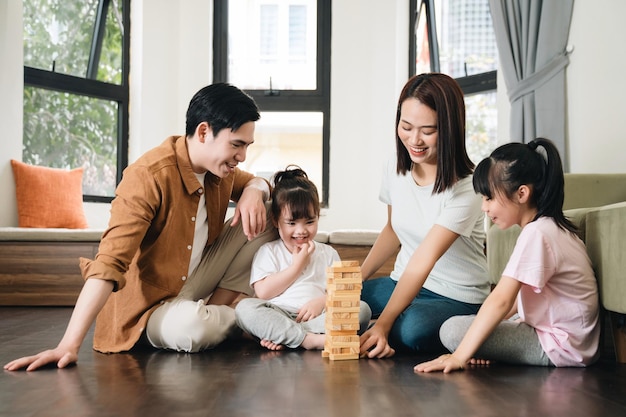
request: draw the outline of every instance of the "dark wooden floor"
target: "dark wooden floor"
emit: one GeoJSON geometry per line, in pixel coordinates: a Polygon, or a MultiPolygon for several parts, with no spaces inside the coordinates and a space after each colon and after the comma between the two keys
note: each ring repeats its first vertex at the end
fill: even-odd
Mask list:
{"type": "MultiPolygon", "coordinates": [[[[412,367],[419,361],[428,358],[403,355],[384,360],[331,361],[322,358],[319,351],[299,351],[269,352],[251,341],[229,342],[217,349],[197,354],[183,354],[145,350],[122,354],[105,355],[93,352],[90,337],[81,351],[78,365],[62,370],[51,368],[36,372],[2,372],[0,379],[0,416],[317,416],[394,416],[553,416],[582,417],[626,415],[626,365],[616,364],[609,349],[599,363],[587,369],[556,369],[494,365],[488,368],[476,368],[453,374],[413,374],[412,367]]],[[[0,363],[56,345],[64,330],[71,308],[38,308],[0,307],[0,363]]]]}

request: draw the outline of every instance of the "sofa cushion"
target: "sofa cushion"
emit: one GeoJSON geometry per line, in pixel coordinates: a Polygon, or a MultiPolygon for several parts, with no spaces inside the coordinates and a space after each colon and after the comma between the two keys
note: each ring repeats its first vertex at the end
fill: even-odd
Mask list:
{"type": "Polygon", "coordinates": [[[578,228],[578,234],[581,240],[585,241],[586,237],[586,219],[587,215],[590,211],[595,209],[595,207],[587,207],[585,208],[581,208],[566,210],[564,212],[565,216],[578,228]]]}
{"type": "Polygon", "coordinates": [[[334,244],[368,246],[372,246],[381,231],[376,230],[362,229],[339,229],[331,232],[329,236],[329,243],[334,244]]]}
{"type": "Polygon", "coordinates": [[[329,232],[325,231],[318,231],[314,239],[314,240],[318,242],[327,244],[329,240],[329,232]]]}
{"type": "Polygon", "coordinates": [[[62,228],[79,229],[89,227],[85,216],[82,198],[82,186],[83,168],[68,170],[30,165],[16,160],[11,161],[15,182],[18,213],[18,226],[26,228],[62,228]]]}
{"type": "Polygon", "coordinates": [[[609,311],[626,314],[626,280],[623,273],[626,269],[626,259],[623,241],[623,237],[626,233],[626,202],[622,202],[603,206],[589,212],[586,217],[587,231],[586,242],[587,250],[593,265],[599,283],[600,297],[603,306],[609,311]]]}

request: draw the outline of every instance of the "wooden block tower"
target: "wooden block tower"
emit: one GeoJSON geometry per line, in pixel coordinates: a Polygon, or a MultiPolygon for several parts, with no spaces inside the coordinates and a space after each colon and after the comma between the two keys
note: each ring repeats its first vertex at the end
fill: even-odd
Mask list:
{"type": "Polygon", "coordinates": [[[358,261],[340,261],[327,268],[327,289],[325,325],[326,335],[325,345],[321,355],[332,360],[338,360],[359,359],[360,344],[358,335],[359,325],[360,298],[362,286],[362,279],[361,270],[358,261]]]}

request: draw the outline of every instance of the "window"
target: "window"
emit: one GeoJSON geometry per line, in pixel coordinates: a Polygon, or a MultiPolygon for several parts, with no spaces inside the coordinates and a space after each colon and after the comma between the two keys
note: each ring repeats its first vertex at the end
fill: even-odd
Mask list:
{"type": "Polygon", "coordinates": [[[301,166],[317,186],[324,206],[328,203],[330,108],[330,60],[331,0],[214,0],[214,82],[228,82],[244,90],[254,98],[261,111],[261,118],[256,127],[255,143],[249,150],[242,168],[261,176],[268,177],[292,163],[301,166]]]}
{"type": "Polygon", "coordinates": [[[129,30],[130,0],[23,0],[24,35],[24,112],[23,161],[32,164],[60,168],[84,167],[83,188],[84,201],[111,201],[123,169],[127,165],[128,119],[129,30]]]}
{"type": "Polygon", "coordinates": [[[497,49],[488,0],[411,0],[410,5],[411,26],[414,30],[410,38],[410,75],[432,71],[445,73],[455,78],[459,83],[465,94],[466,110],[466,142],[469,156],[476,163],[488,156],[497,144],[496,80],[498,60],[497,49]]]}

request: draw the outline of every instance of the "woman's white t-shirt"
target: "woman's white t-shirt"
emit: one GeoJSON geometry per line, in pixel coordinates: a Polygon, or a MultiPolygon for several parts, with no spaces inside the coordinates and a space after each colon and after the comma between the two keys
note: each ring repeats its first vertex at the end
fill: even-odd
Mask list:
{"type": "Polygon", "coordinates": [[[395,281],[399,280],[410,258],[434,225],[439,225],[459,235],[452,245],[435,264],[423,287],[440,295],[467,303],[479,304],[483,302],[490,290],[486,258],[484,251],[485,234],[484,227],[484,215],[481,210],[481,198],[473,189],[471,176],[462,179],[442,193],[433,194],[433,185],[425,186],[417,185],[410,174],[400,175],[396,173],[396,161],[394,157],[388,161],[383,174],[379,198],[384,203],[392,207],[391,224],[401,244],[391,277],[395,281]]]}

